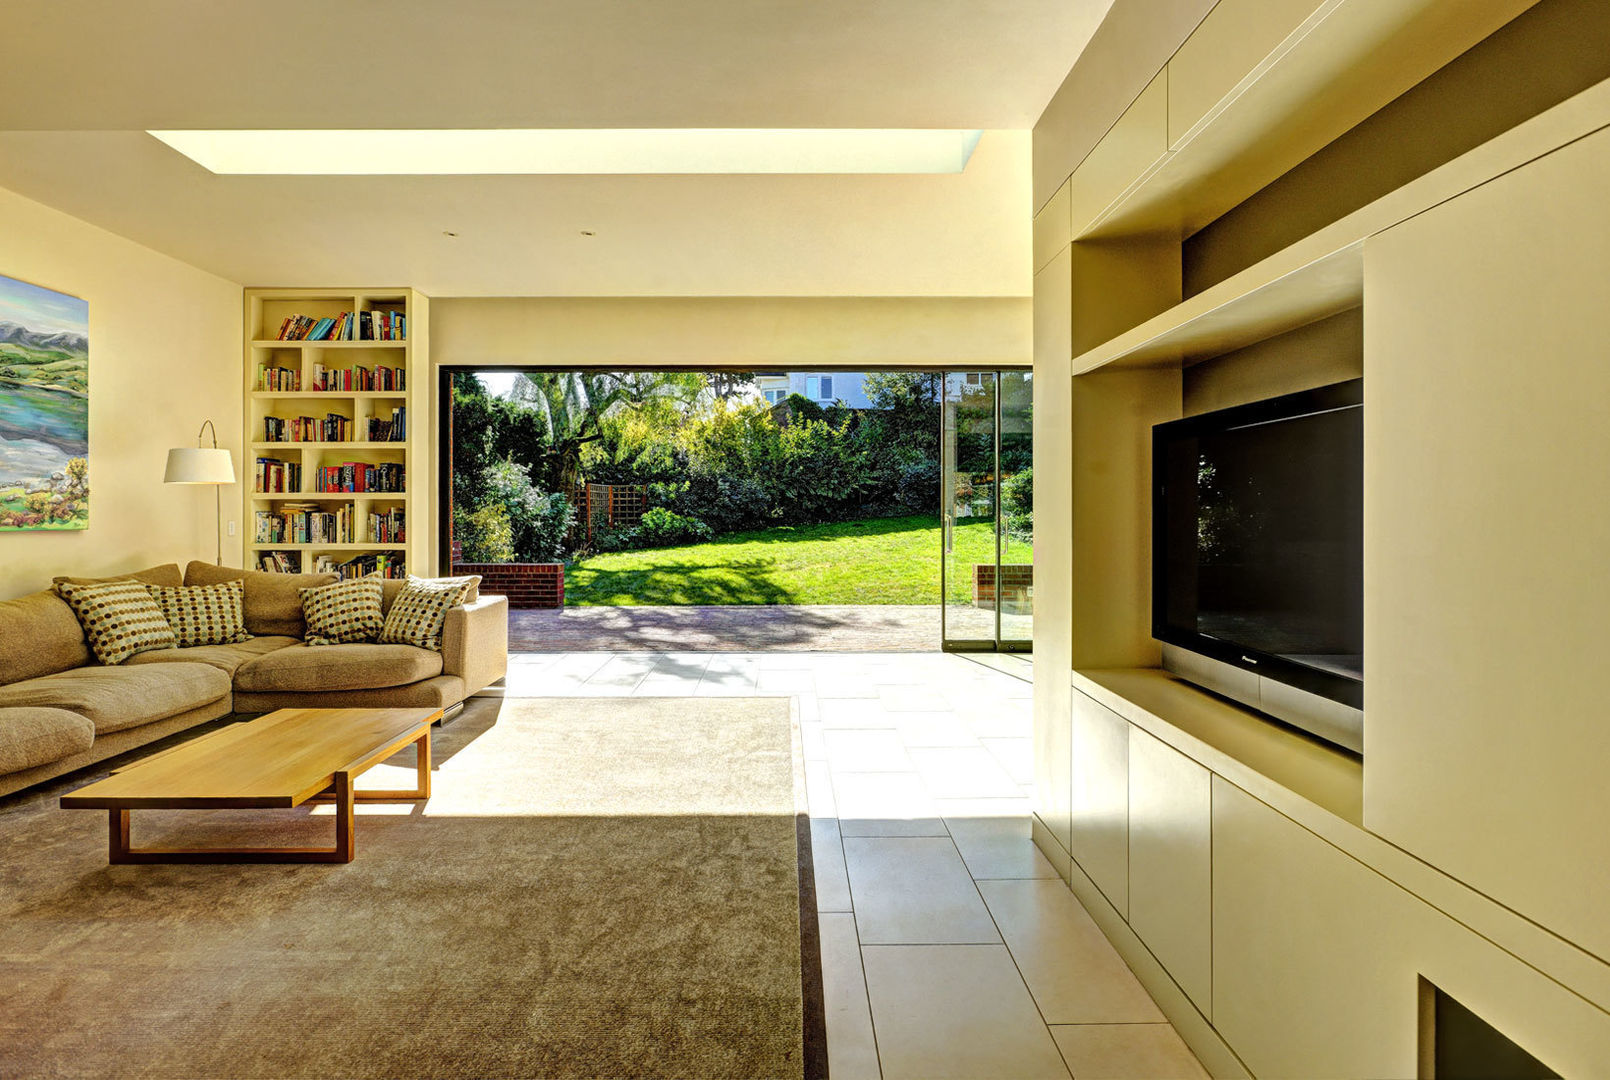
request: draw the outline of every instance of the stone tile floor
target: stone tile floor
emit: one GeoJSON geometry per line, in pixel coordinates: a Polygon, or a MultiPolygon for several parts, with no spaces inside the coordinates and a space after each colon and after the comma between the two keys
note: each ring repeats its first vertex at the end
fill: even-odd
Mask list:
{"type": "Polygon", "coordinates": [[[686,650],[704,653],[722,651],[741,652],[756,648],[802,651],[930,651],[938,649],[941,631],[940,608],[936,605],[723,605],[697,606],[569,607],[550,610],[518,610],[510,612],[510,649],[528,652],[629,650],[651,652],[686,650]]]}
{"type": "Polygon", "coordinates": [[[510,656],[507,696],[790,696],[798,699],[805,751],[820,927],[830,1073],[836,1080],[924,1078],[1195,1078],[1207,1075],[1028,836],[1032,776],[1030,663],[1021,657],[859,653],[527,652],[510,656]]]}

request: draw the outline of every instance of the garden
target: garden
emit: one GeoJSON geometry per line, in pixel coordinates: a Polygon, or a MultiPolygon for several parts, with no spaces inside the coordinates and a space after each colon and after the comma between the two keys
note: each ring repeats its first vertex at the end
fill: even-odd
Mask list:
{"type": "MultiPolygon", "coordinates": [[[[453,375],[453,530],[466,563],[564,562],[568,604],[934,604],[940,592],[940,373],[883,372],[866,375],[864,388],[873,408],[824,407],[797,395],[773,405],[757,399],[744,375],[709,373],[523,372],[500,394],[471,371],[453,375]]],[[[1032,536],[1032,476],[1027,460],[1008,462],[1003,454],[1001,496],[1016,561],[1025,561],[1032,536]]],[[[995,540],[989,517],[994,484],[984,483],[967,492],[984,515],[953,530],[958,559],[992,563],[995,540]]],[[[965,598],[969,582],[952,582],[957,601],[965,598]]]]}

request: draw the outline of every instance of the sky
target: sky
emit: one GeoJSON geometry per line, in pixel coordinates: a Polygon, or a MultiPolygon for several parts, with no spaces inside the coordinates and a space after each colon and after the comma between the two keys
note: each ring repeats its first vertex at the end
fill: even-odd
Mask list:
{"type": "Polygon", "coordinates": [[[33,331],[47,334],[64,331],[88,336],[87,304],[84,300],[0,275],[0,322],[13,322],[33,331]]]}
{"type": "Polygon", "coordinates": [[[487,388],[488,392],[496,396],[503,397],[508,395],[512,389],[518,374],[517,372],[500,373],[496,372],[478,371],[476,375],[479,381],[487,388]]]}

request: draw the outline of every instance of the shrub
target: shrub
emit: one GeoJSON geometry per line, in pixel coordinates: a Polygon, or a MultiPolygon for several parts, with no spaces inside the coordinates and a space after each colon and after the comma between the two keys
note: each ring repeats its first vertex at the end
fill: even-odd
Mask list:
{"type": "Polygon", "coordinates": [[[661,547],[708,541],[713,538],[714,532],[708,524],[696,517],[682,515],[661,507],[655,507],[646,512],[635,529],[631,530],[636,547],[661,547]]]}
{"type": "Polygon", "coordinates": [[[1013,538],[1027,542],[1033,542],[1033,471],[1031,466],[1006,477],[1001,484],[1002,512],[1008,531],[1013,538]]]}
{"type": "Polygon", "coordinates": [[[565,553],[565,543],[574,520],[574,513],[567,498],[559,494],[545,495],[536,490],[531,481],[529,467],[508,458],[486,467],[482,479],[486,494],[483,506],[497,506],[505,510],[512,535],[514,557],[523,562],[546,562],[561,561],[565,553]]]}
{"type": "Polygon", "coordinates": [[[940,468],[937,462],[930,460],[922,460],[907,465],[900,469],[895,485],[894,495],[899,506],[916,513],[930,514],[934,512],[939,499],[940,483],[940,468]]]}
{"type": "Polygon", "coordinates": [[[490,503],[471,512],[457,508],[454,515],[454,538],[460,543],[465,563],[504,563],[514,561],[513,533],[507,510],[500,504],[490,503]]]}

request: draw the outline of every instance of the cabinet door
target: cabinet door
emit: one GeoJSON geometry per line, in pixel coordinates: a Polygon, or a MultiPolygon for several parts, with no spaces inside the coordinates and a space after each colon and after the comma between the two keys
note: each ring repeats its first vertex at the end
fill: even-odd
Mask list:
{"type": "Polygon", "coordinates": [[[1117,202],[1168,153],[1168,110],[1167,69],[1153,79],[1073,173],[1069,185],[1071,237],[1076,239],[1085,234],[1112,205],[1117,202]]]}
{"type": "Polygon", "coordinates": [[[1075,859],[1121,916],[1128,918],[1128,774],[1129,722],[1076,690],[1072,694],[1072,852],[1075,859]]]}
{"type": "Polygon", "coordinates": [[[1610,365],[1605,362],[1610,326],[1610,132],[1600,130],[1369,239],[1365,247],[1365,631],[1371,671],[1366,691],[1365,825],[1388,840],[1599,957],[1610,956],[1610,847],[1604,827],[1610,815],[1610,736],[1602,671],[1609,644],[1610,577],[1604,560],[1610,548],[1610,365]]]}
{"type": "Polygon", "coordinates": [[[1168,66],[1169,146],[1177,148],[1185,136],[1320,6],[1316,0],[1226,0],[1217,4],[1171,59],[1168,66]]]}
{"type": "Polygon", "coordinates": [[[1211,782],[1208,770],[1144,731],[1131,726],[1129,749],[1129,923],[1203,1014],[1211,1018],[1212,948],[1211,782]]]}

